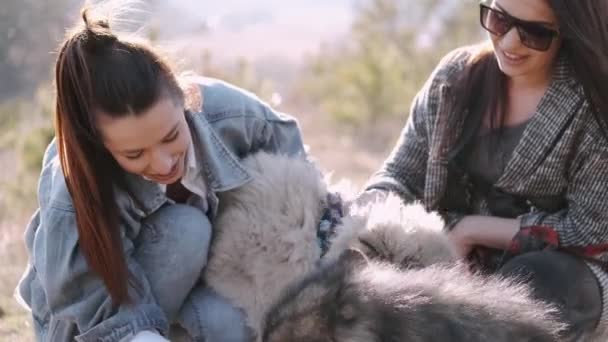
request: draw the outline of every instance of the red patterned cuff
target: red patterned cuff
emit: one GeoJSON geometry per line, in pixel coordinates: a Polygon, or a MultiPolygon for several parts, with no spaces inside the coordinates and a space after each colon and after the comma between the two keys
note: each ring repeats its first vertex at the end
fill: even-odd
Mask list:
{"type": "Polygon", "coordinates": [[[553,227],[536,225],[537,226],[530,226],[521,228],[519,232],[514,237],[508,249],[508,252],[515,255],[533,251],[556,249],[559,247],[559,240],[557,232],[553,227]]]}

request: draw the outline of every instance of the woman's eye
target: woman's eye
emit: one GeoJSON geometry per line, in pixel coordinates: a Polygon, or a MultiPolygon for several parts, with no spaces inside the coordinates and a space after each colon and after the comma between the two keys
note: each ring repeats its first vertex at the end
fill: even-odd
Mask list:
{"type": "Polygon", "coordinates": [[[131,155],[127,155],[125,156],[126,158],[131,160],[135,160],[141,157],[142,156],[142,152],[139,152],[139,153],[131,155]]]}
{"type": "Polygon", "coordinates": [[[167,138],[162,142],[166,143],[169,143],[175,141],[179,135],[179,131],[176,131],[173,135],[167,138]]]}

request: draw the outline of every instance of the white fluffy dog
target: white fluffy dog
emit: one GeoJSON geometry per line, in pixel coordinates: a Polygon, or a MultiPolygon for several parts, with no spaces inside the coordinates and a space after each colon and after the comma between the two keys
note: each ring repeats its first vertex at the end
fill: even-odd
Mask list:
{"type": "Polygon", "coordinates": [[[428,212],[419,204],[404,205],[398,196],[391,194],[386,197],[358,208],[351,208],[349,217],[344,218],[343,226],[337,232],[326,258],[331,261],[337,259],[345,249],[355,249],[361,251],[369,258],[385,261],[407,268],[420,268],[434,264],[456,262],[458,258],[455,250],[443,232],[444,222],[438,214],[428,212]]]}
{"type": "MultiPolygon", "coordinates": [[[[253,180],[240,188],[220,194],[220,205],[214,225],[214,238],[212,242],[209,261],[204,274],[205,279],[210,286],[245,311],[248,325],[257,337],[260,333],[265,313],[287,286],[314,270],[321,257],[321,250],[317,236],[318,224],[327,201],[328,185],[315,165],[303,159],[294,159],[261,152],[246,158],[243,162],[253,176],[253,180]]],[[[379,258],[407,266],[423,266],[435,263],[455,260],[455,255],[442,232],[443,223],[437,215],[427,213],[420,205],[403,206],[397,197],[389,197],[386,201],[378,202],[357,210],[349,217],[345,217],[341,226],[336,227],[336,235],[325,258],[329,260],[337,258],[341,252],[350,247],[357,248],[371,258],[379,258]]]]}
{"type": "Polygon", "coordinates": [[[261,321],[265,312],[281,291],[290,283],[313,269],[321,254],[316,234],[326,192],[326,187],[319,172],[312,163],[263,153],[258,153],[242,161],[253,177],[252,181],[244,186],[232,191],[220,193],[218,214],[214,224],[214,236],[211,247],[209,260],[204,276],[207,283],[219,293],[229,299],[246,313],[249,326],[255,333],[259,332],[261,321]]]}

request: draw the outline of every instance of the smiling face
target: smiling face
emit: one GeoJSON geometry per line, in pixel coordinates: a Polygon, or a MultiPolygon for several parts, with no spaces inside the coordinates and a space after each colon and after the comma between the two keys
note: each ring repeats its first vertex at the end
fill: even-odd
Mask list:
{"type": "MultiPolygon", "coordinates": [[[[553,39],[549,48],[545,51],[539,51],[528,47],[521,42],[521,38],[517,28],[514,26],[507,33],[502,36],[498,36],[491,33],[489,34],[501,71],[511,78],[524,77],[548,77],[551,68],[561,45],[561,40],[559,36],[553,39]]],[[[558,30],[557,19],[547,0],[493,0],[491,7],[513,17],[524,21],[537,23],[550,29],[558,30]]]]}
{"type": "Polygon", "coordinates": [[[163,96],[147,110],[137,115],[127,115],[116,119],[104,113],[97,113],[97,125],[102,135],[104,145],[123,169],[131,173],[140,175],[152,181],[162,184],[171,184],[182,178],[185,168],[185,159],[187,151],[191,143],[191,135],[185,117],[183,107],[179,106],[167,96],[163,96]]]}

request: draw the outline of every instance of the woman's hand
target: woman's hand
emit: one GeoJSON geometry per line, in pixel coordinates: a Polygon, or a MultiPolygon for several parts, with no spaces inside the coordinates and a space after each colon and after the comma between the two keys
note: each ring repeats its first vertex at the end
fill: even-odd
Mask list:
{"type": "Polygon", "coordinates": [[[475,246],[481,246],[503,250],[507,249],[512,240],[519,230],[519,221],[516,219],[509,219],[487,216],[466,216],[458,222],[448,234],[449,239],[455,247],[457,252],[462,258],[466,258],[475,246]]]}
{"type": "Polygon", "coordinates": [[[362,193],[350,203],[345,203],[345,209],[344,207],[345,216],[349,215],[355,210],[366,207],[373,203],[380,202],[386,199],[390,192],[384,190],[376,189],[371,189],[373,190],[368,190],[362,193]]]}
{"type": "Polygon", "coordinates": [[[460,258],[465,259],[470,253],[474,247],[474,245],[469,235],[469,226],[461,225],[461,222],[465,219],[463,219],[448,233],[448,237],[453,246],[454,246],[457,253],[460,258]]]}

